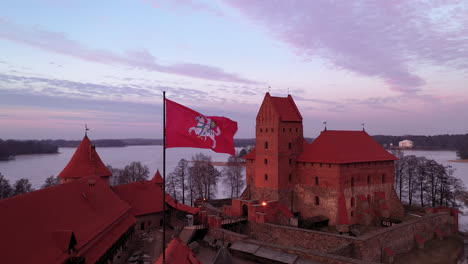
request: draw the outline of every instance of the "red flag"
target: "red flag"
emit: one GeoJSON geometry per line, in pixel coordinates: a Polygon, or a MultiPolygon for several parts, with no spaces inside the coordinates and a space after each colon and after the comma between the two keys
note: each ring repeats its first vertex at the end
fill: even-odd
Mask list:
{"type": "Polygon", "coordinates": [[[235,155],[234,142],[233,138],[237,130],[237,122],[224,117],[212,116],[205,116],[191,109],[167,99],[166,100],[166,148],[179,147],[209,148],[216,152],[235,155]]]}

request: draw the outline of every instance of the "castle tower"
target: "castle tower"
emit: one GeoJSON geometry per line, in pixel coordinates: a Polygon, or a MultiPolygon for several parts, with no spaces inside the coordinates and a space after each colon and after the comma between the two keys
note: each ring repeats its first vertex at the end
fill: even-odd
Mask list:
{"type": "Polygon", "coordinates": [[[108,168],[104,164],[97,153],[95,147],[91,142],[86,134],[85,136],[76,150],[69,162],[58,176],[62,183],[90,176],[96,176],[100,177],[108,183],[109,183],[109,178],[112,174],[108,168]]]}
{"type": "Polygon", "coordinates": [[[303,149],[303,134],[302,117],[291,95],[284,97],[273,97],[266,93],[256,119],[256,144],[255,151],[251,157],[250,162],[247,162],[247,179],[250,190],[251,199],[266,200],[278,200],[283,204],[292,209],[293,198],[293,187],[297,181],[296,168],[296,162],[297,158],[303,149]]]}

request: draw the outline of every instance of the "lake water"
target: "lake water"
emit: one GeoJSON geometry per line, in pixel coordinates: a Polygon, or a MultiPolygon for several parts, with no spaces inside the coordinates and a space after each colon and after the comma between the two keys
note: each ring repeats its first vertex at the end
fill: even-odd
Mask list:
{"type": "MultiPolygon", "coordinates": [[[[13,184],[18,178],[28,178],[31,182],[34,188],[40,188],[46,178],[52,175],[58,175],[66,165],[75,151],[75,148],[60,148],[58,154],[21,155],[10,161],[0,161],[0,172],[13,184]]],[[[162,174],[162,146],[127,146],[129,147],[97,148],[97,151],[104,163],[117,168],[122,168],[133,161],[139,161],[143,164],[149,167],[151,178],[158,168],[162,174]]],[[[451,165],[455,170],[455,176],[463,180],[463,181],[468,188],[468,163],[447,162],[458,159],[454,151],[425,151],[405,150],[403,154],[407,155],[424,156],[429,159],[433,159],[445,165],[451,165]]],[[[229,154],[220,154],[207,149],[181,148],[172,148],[167,150],[167,155],[166,170],[167,174],[173,171],[180,159],[184,158],[190,160],[192,156],[198,153],[203,153],[212,157],[212,161],[227,161],[229,154]]],[[[222,198],[229,197],[230,194],[227,189],[223,184],[218,184],[216,198],[222,198]]],[[[460,227],[464,229],[468,229],[468,217],[460,217],[460,227]]]]}
{"type": "MultiPolygon", "coordinates": [[[[34,188],[38,189],[44,182],[46,178],[52,175],[57,176],[63,169],[69,161],[77,148],[59,148],[59,154],[46,154],[18,155],[15,160],[5,161],[0,161],[0,172],[13,184],[17,179],[24,178],[28,178],[32,184],[34,188]]],[[[128,146],[126,147],[101,147],[96,149],[104,164],[117,168],[122,168],[134,161],[139,161],[150,169],[150,179],[158,170],[162,173],[163,164],[162,155],[162,146],[128,146]]],[[[202,153],[212,157],[212,161],[220,161],[225,162],[229,158],[229,154],[216,153],[208,149],[180,148],[171,148],[166,150],[166,175],[173,171],[180,159],[184,158],[188,160],[197,153],[202,153]]],[[[216,194],[217,198],[229,197],[230,195],[223,184],[219,184],[216,194]]],[[[219,171],[223,167],[217,167],[219,171]]],[[[241,147],[236,150],[241,150],[241,147]]]]}

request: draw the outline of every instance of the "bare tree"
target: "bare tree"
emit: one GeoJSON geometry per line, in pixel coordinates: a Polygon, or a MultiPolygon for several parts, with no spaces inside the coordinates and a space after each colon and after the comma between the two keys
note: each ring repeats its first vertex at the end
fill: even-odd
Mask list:
{"type": "Polygon", "coordinates": [[[109,179],[109,182],[111,186],[119,185],[121,183],[119,182],[122,176],[124,170],[122,169],[112,167],[112,166],[107,164],[106,167],[111,171],[112,175],[109,179]]]}
{"type": "Polygon", "coordinates": [[[60,184],[60,179],[57,177],[53,175],[52,175],[47,178],[46,179],[44,183],[41,187],[42,189],[53,186],[60,184]]]}
{"type": "Polygon", "coordinates": [[[139,162],[134,161],[123,169],[123,171],[119,177],[118,183],[120,184],[124,184],[139,181],[147,180],[149,177],[149,170],[147,166],[143,165],[139,162]]]}
{"type": "Polygon", "coordinates": [[[13,195],[13,190],[10,184],[8,179],[6,179],[0,172],[0,199],[8,198],[9,197],[13,195]]]}
{"type": "Polygon", "coordinates": [[[230,187],[231,191],[231,198],[239,196],[245,183],[243,176],[243,159],[238,156],[230,156],[226,165],[223,171],[224,177],[224,182],[230,187]]]}
{"type": "Polygon", "coordinates": [[[416,177],[418,181],[418,188],[420,199],[420,203],[421,207],[424,207],[425,194],[426,190],[426,183],[427,169],[428,171],[427,165],[426,165],[428,161],[427,159],[423,157],[424,158],[418,158],[417,165],[417,177],[416,177]]]}
{"type": "Polygon", "coordinates": [[[169,174],[174,182],[174,188],[180,191],[181,193],[182,203],[186,204],[185,203],[185,198],[186,196],[185,191],[186,191],[188,187],[186,183],[188,176],[188,169],[189,165],[187,160],[183,159],[181,159],[178,163],[178,164],[174,170],[174,171],[169,174]]]}
{"type": "Polygon", "coordinates": [[[418,162],[418,158],[413,155],[409,155],[411,156],[406,156],[404,157],[405,167],[405,177],[407,184],[407,189],[408,201],[409,205],[412,205],[413,200],[413,196],[417,188],[416,184],[414,183],[416,179],[417,173],[418,162]]]}
{"type": "MultiPolygon", "coordinates": [[[[190,176],[191,191],[191,197],[198,196],[194,199],[202,198],[211,199],[212,196],[217,183],[220,177],[221,173],[211,164],[211,157],[200,153],[192,157],[192,165],[188,169],[190,176]]],[[[191,203],[193,202],[193,198],[191,198],[191,203]]]]}
{"type": "Polygon", "coordinates": [[[14,183],[13,188],[14,195],[18,195],[33,191],[34,191],[31,184],[29,180],[25,178],[21,178],[14,183]]]}
{"type": "Polygon", "coordinates": [[[174,173],[170,173],[166,178],[166,185],[165,183],[167,193],[172,194],[172,196],[175,200],[179,200],[177,198],[178,189],[177,191],[176,180],[177,182],[176,176],[174,173]]]}
{"type": "Polygon", "coordinates": [[[404,158],[404,154],[402,150],[398,149],[394,149],[391,153],[399,159],[395,163],[395,176],[396,182],[395,187],[398,188],[400,200],[402,199],[403,192],[404,178],[404,172],[406,168],[406,162],[404,158]]]}

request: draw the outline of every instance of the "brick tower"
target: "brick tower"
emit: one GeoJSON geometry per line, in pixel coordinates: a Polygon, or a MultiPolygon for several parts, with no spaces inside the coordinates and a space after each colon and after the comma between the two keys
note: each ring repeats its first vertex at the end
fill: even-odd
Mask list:
{"type": "Polygon", "coordinates": [[[267,92],[258,113],[256,120],[256,144],[254,160],[247,161],[247,177],[251,199],[264,200],[278,200],[291,209],[293,201],[293,190],[297,180],[295,161],[303,149],[303,134],[302,117],[295,104],[291,96],[285,97],[273,97],[267,92]]]}

